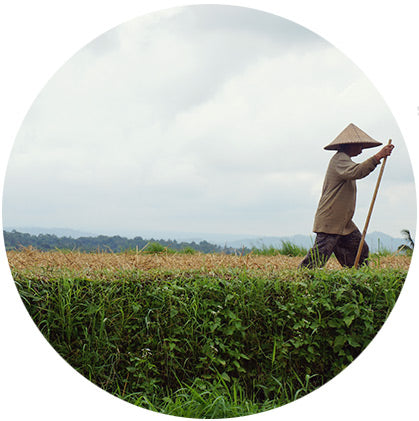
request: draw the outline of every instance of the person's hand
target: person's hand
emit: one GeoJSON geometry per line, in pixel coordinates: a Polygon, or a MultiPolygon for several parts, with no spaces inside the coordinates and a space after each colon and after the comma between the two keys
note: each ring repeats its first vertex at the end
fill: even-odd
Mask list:
{"type": "Polygon", "coordinates": [[[375,155],[376,159],[381,160],[381,159],[391,155],[393,148],[394,150],[394,145],[390,144],[385,146],[375,155]]]}

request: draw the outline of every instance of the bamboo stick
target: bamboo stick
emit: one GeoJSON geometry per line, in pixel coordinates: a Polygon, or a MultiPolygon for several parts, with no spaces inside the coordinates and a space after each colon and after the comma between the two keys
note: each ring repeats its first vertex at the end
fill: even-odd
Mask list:
{"type": "MultiPolygon", "coordinates": [[[[370,206],[369,210],[364,227],[360,243],[358,249],[354,264],[354,267],[358,267],[362,249],[365,241],[365,238],[374,205],[378,191],[381,180],[386,162],[387,161],[387,157],[385,157],[381,166],[380,172],[377,181],[372,200],[370,206]]],[[[391,144],[392,140],[390,138],[387,145],[391,144]]]]}

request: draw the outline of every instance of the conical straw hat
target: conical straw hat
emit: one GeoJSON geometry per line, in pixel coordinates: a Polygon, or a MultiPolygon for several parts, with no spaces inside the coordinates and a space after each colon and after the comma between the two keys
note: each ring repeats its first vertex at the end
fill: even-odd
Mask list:
{"type": "Polygon", "coordinates": [[[330,144],[324,147],[325,150],[339,150],[340,145],[347,144],[362,144],[362,148],[370,148],[382,145],[382,143],[377,141],[373,139],[363,131],[356,126],[352,123],[350,123],[330,144]]]}

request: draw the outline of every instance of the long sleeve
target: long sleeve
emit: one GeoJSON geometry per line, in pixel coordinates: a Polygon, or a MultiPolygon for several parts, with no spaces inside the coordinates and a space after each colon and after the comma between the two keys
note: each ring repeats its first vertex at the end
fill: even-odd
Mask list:
{"type": "Polygon", "coordinates": [[[349,156],[344,153],[338,153],[335,157],[334,164],[334,168],[338,176],[345,180],[352,180],[361,179],[365,177],[369,174],[375,169],[379,162],[374,156],[361,163],[355,163],[351,160],[349,156]]]}

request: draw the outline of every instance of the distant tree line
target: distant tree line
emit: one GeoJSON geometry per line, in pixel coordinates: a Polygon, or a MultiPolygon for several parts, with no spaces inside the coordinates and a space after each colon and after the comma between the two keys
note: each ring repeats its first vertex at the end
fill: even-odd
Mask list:
{"type": "Polygon", "coordinates": [[[44,251],[50,251],[55,249],[74,250],[78,250],[84,252],[122,252],[132,250],[144,250],[148,245],[157,243],[171,250],[181,251],[186,249],[204,253],[224,253],[228,254],[241,253],[249,253],[249,249],[238,250],[230,247],[223,247],[204,241],[198,243],[194,242],[179,242],[175,240],[151,239],[145,239],[141,237],[137,237],[130,239],[119,236],[107,236],[101,235],[94,237],[81,237],[77,238],[67,237],[57,237],[56,235],[44,234],[35,235],[14,231],[3,231],[6,250],[17,250],[23,247],[32,247],[44,251]]]}

